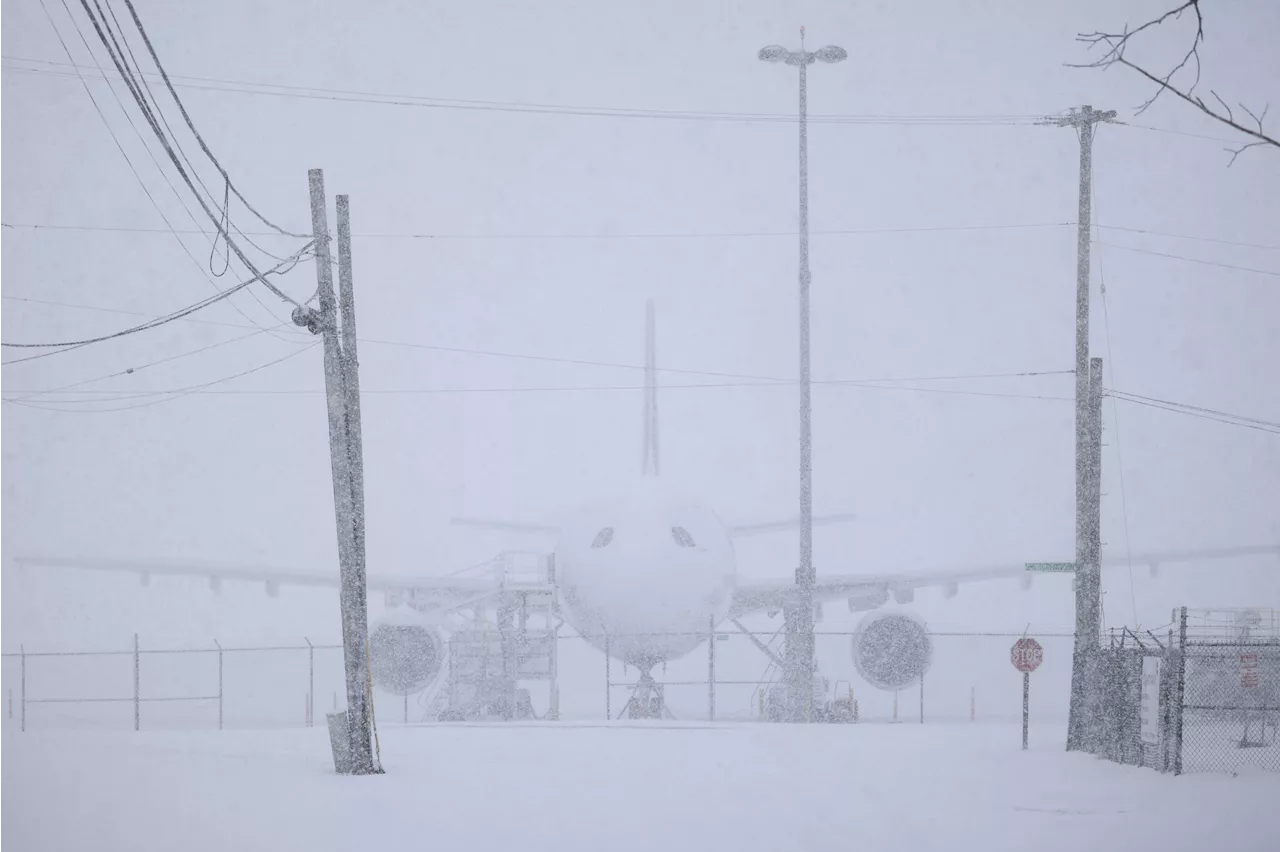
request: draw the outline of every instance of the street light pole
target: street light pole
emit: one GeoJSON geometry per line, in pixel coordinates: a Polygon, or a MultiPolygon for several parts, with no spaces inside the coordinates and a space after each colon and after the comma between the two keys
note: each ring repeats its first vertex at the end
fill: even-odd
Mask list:
{"type": "Polygon", "coordinates": [[[814,643],[814,611],[813,594],[816,578],[812,557],[812,499],[810,329],[810,283],[808,231],[807,78],[807,66],[817,61],[832,63],[843,61],[848,55],[843,48],[828,45],[812,53],[804,50],[804,30],[802,26],[800,51],[791,51],[775,44],[759,50],[759,60],[799,66],[799,243],[800,445],[800,556],[796,579],[799,594],[796,602],[785,610],[787,640],[785,658],[790,698],[790,715],[794,721],[809,720],[813,703],[814,643]]]}

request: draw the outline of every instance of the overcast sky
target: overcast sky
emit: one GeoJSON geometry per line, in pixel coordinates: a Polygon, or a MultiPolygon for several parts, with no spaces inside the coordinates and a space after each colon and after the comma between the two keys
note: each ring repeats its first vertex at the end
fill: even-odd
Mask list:
{"type": "MultiPolygon", "coordinates": [[[[663,373],[660,400],[663,474],[733,521],[787,517],[797,506],[796,386],[744,387],[725,375],[796,377],[796,126],[793,122],[626,117],[491,109],[493,102],[709,113],[793,113],[796,72],[755,59],[763,44],[837,44],[849,50],[847,62],[810,71],[812,114],[916,117],[810,126],[814,379],[914,379],[878,388],[821,384],[814,388],[815,510],[858,512],[857,524],[816,533],[818,571],[873,572],[1071,558],[1073,545],[1072,376],[934,381],[931,377],[1072,369],[1078,148],[1074,132],[1012,120],[1090,103],[1133,124],[1100,128],[1096,151],[1093,343],[1110,388],[1280,421],[1280,251],[1205,240],[1280,245],[1280,158],[1257,148],[1228,168],[1230,132],[1168,97],[1134,118],[1151,89],[1123,67],[1104,72],[1063,67],[1087,59],[1074,34],[1146,19],[1166,3],[806,3],[162,3],[140,0],[137,7],[170,74],[192,77],[178,93],[236,184],[266,217],[294,231],[309,230],[307,168],[324,168],[328,192],[351,195],[362,373],[370,572],[443,574],[493,554],[505,541],[449,527],[451,512],[537,519],[640,473],[640,371],[417,348],[433,346],[626,365],[642,364],[644,300],[656,299],[659,366],[709,374],[663,373]],[[452,107],[372,104],[329,92],[246,94],[242,82],[455,100],[452,107]],[[956,126],[918,117],[979,117],[956,126]]],[[[336,560],[320,349],[197,393],[93,403],[93,394],[54,394],[3,408],[3,544],[5,591],[15,589],[11,558],[19,554],[165,557],[277,564],[333,571],[336,560]]],[[[68,60],[38,2],[4,2],[3,340],[62,340],[114,331],[139,319],[92,308],[165,314],[244,276],[209,279],[205,237],[171,234],[117,144],[175,228],[194,228],[105,83],[88,82],[106,125],[68,60]],[[30,229],[29,225],[148,229],[134,231],[30,229]]],[[[1108,400],[1103,513],[1106,553],[1277,542],[1280,533],[1280,438],[1267,433],[1108,400]]],[[[1280,6],[1239,0],[1209,8],[1202,86],[1257,108],[1278,95],[1280,6]]],[[[246,335],[251,329],[178,321],[157,330],[4,369],[5,398],[82,382],[246,335]]],[[[1205,565],[1214,582],[1113,572],[1107,578],[1109,620],[1165,620],[1169,605],[1280,605],[1280,571],[1267,559],[1205,565]]],[[[258,367],[300,350],[299,337],[259,335],[78,388],[126,395],[202,384],[258,367]]],[[[752,578],[788,578],[797,558],[794,534],[743,541],[740,570],[752,578]]],[[[286,306],[260,289],[197,315],[222,324],[279,323],[286,306]]],[[[60,595],[4,600],[5,645],[54,622],[60,595]]],[[[967,611],[973,623],[1070,620],[1066,594],[1028,616],[999,594],[967,611]]],[[[44,1],[76,63],[93,64],[63,4],[44,1]]],[[[291,295],[309,297],[316,277],[309,261],[281,279],[291,295]]],[[[1191,34],[1182,23],[1151,41],[1157,64],[1191,34]]],[[[304,241],[263,236],[262,247],[287,254],[304,241]]],[[[265,229],[239,203],[231,215],[246,232],[265,229]]],[[[97,44],[76,3],[73,21],[97,44]]],[[[200,171],[221,200],[215,171],[200,171]]]]}

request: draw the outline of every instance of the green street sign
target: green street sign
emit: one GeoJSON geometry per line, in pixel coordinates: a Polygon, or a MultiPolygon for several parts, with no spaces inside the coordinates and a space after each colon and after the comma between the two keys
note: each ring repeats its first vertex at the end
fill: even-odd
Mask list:
{"type": "Polygon", "coordinates": [[[1031,571],[1058,573],[1072,573],[1076,570],[1076,566],[1074,562],[1047,562],[1045,563],[1025,563],[1026,570],[1031,571]]]}

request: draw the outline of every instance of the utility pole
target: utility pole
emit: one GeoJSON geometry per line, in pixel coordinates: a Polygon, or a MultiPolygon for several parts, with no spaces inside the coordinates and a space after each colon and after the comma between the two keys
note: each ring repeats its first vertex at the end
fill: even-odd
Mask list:
{"type": "Polygon", "coordinates": [[[299,308],[294,311],[293,322],[322,335],[336,525],[341,579],[340,594],[347,696],[348,733],[352,775],[377,773],[372,756],[372,728],[366,681],[367,606],[363,551],[363,492],[353,294],[351,280],[350,235],[345,196],[339,199],[339,256],[342,297],[342,339],[339,335],[339,310],[335,302],[327,221],[327,203],[321,169],[309,170],[309,185],[317,275],[319,310],[299,308]]]}
{"type": "Polygon", "coordinates": [[[1080,148],[1079,174],[1075,364],[1076,406],[1075,414],[1076,574],[1076,623],[1067,750],[1082,750],[1088,723],[1085,710],[1087,671],[1098,641],[1100,601],[1100,586],[1096,558],[1090,568],[1089,481],[1091,477],[1089,454],[1089,405],[1090,383],[1089,339],[1090,260],[1092,179],[1092,146],[1096,124],[1115,120],[1115,111],[1098,111],[1086,104],[1078,110],[1072,109],[1068,115],[1045,118],[1041,124],[1075,128],[1080,148]]]}
{"type": "Polygon", "coordinates": [[[1100,669],[1096,652],[1101,620],[1101,516],[1103,393],[1103,358],[1090,358],[1088,405],[1088,443],[1087,447],[1088,475],[1084,516],[1085,559],[1077,564],[1076,575],[1078,585],[1087,587],[1087,603],[1090,608],[1086,614],[1091,630],[1084,670],[1084,699],[1082,707],[1081,745],[1088,751],[1096,754],[1100,745],[1098,741],[1100,701],[1101,691],[1107,687],[1098,681],[1100,669]]]}
{"type": "Polygon", "coordinates": [[[837,63],[847,58],[847,51],[838,46],[827,46],[811,52],[804,48],[804,30],[801,26],[799,52],[777,45],[766,46],[757,53],[760,60],[799,67],[799,365],[800,403],[799,407],[800,449],[799,469],[800,501],[799,565],[796,571],[797,596],[795,602],[784,608],[786,640],[784,659],[791,721],[809,721],[813,703],[813,686],[815,663],[813,594],[816,578],[812,557],[811,381],[810,374],[810,284],[808,217],[807,88],[807,66],[816,62],[837,63]]]}

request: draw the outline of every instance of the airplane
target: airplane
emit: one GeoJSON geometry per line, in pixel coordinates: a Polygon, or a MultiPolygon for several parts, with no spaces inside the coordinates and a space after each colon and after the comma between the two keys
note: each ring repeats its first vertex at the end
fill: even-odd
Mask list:
{"type": "MultiPolygon", "coordinates": [[[[454,525],[555,536],[551,593],[565,622],[600,651],[639,670],[637,697],[653,693],[652,668],[692,653],[726,620],[746,632],[737,620],[750,613],[780,611],[800,600],[794,581],[744,582],[737,573],[735,543],[738,538],[797,528],[799,518],[747,523],[727,523],[705,503],[671,488],[659,475],[656,358],[654,305],[646,302],[643,444],[640,476],[617,491],[585,501],[556,524],[460,517],[452,518],[454,525]]],[[[370,575],[366,584],[370,591],[382,591],[428,618],[413,632],[411,623],[398,616],[370,630],[371,649],[390,648],[403,635],[403,649],[424,648],[424,631],[452,628],[440,616],[495,603],[504,592],[503,582],[490,577],[426,576],[394,578],[370,575]]],[[[875,611],[893,597],[899,605],[910,604],[917,589],[939,587],[949,599],[957,594],[959,583],[1017,577],[1029,589],[1033,575],[1025,563],[965,569],[820,575],[812,592],[815,605],[845,599],[850,612],[875,611]]],[[[166,560],[118,560],[23,557],[18,563],[137,572],[145,585],[153,574],[206,576],[216,592],[224,579],[265,582],[268,595],[278,594],[281,585],[338,586],[337,574],[166,560]]],[[[1162,564],[1280,552],[1280,545],[1143,554],[1102,560],[1104,565],[1129,564],[1162,564]]],[[[814,525],[847,522],[853,514],[814,515],[814,525]]],[[[437,666],[430,677],[439,676],[440,643],[433,639],[437,666]]],[[[375,680],[380,667],[374,659],[375,680]]]]}

